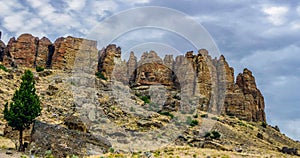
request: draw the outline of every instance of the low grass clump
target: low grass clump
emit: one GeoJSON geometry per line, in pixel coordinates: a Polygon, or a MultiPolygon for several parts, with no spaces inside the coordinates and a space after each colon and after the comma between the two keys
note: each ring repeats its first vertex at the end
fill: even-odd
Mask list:
{"type": "Polygon", "coordinates": [[[174,117],[174,115],[172,113],[165,111],[167,112],[157,112],[162,115],[169,116],[172,120],[174,117]]]}
{"type": "Polygon", "coordinates": [[[207,132],[204,137],[214,139],[218,139],[222,136],[221,135],[218,131],[210,131],[212,132],[207,132]]]}
{"type": "Polygon", "coordinates": [[[36,72],[40,72],[44,71],[44,67],[40,66],[36,66],[36,72]]]}
{"type": "Polygon", "coordinates": [[[100,72],[96,72],[95,74],[97,78],[104,79],[102,80],[107,80],[107,78],[100,72]]]}
{"type": "Polygon", "coordinates": [[[6,72],[8,72],[8,70],[4,65],[0,64],[0,69],[6,72]]]}
{"type": "Polygon", "coordinates": [[[150,100],[150,96],[139,96],[140,99],[144,101],[144,103],[146,103],[147,104],[151,102],[150,100]]]}

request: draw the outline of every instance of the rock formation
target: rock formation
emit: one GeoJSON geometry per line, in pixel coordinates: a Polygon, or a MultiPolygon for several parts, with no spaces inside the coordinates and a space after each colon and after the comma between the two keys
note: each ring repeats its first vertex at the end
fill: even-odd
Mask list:
{"type": "Polygon", "coordinates": [[[4,55],[6,46],[4,42],[2,41],[1,40],[1,30],[0,32],[0,62],[4,61],[3,60],[4,55]]]}
{"type": "MultiPolygon", "coordinates": [[[[163,60],[153,51],[143,53],[139,62],[131,51],[130,57],[126,65],[127,66],[127,74],[129,82],[129,86],[134,87],[156,85],[160,84],[168,87],[172,87],[178,90],[180,89],[183,94],[190,97],[195,96],[199,98],[198,105],[200,110],[212,112],[220,112],[224,114],[233,115],[244,120],[251,121],[262,122],[266,121],[264,110],[264,100],[262,95],[256,86],[255,79],[252,75],[252,72],[247,69],[242,73],[237,76],[236,82],[234,82],[234,69],[228,64],[223,55],[221,55],[219,59],[211,59],[206,49],[200,49],[196,55],[192,52],[188,52],[183,56],[177,56],[174,61],[173,56],[169,55],[166,55],[163,60]]],[[[124,81],[116,71],[121,66],[116,66],[114,61],[120,60],[121,50],[114,45],[109,45],[101,54],[99,61],[98,70],[102,73],[109,79],[113,76],[115,79],[124,81]]],[[[167,100],[166,103],[170,102],[174,102],[174,100],[167,100]]],[[[125,76],[124,71],[123,70],[123,77],[125,76]]]]}
{"type": "MultiPolygon", "coordinates": [[[[116,80],[133,87],[157,85],[162,85],[174,90],[180,90],[182,95],[192,99],[197,98],[184,103],[196,102],[200,110],[212,112],[220,112],[224,114],[233,115],[248,121],[266,121],[264,109],[264,98],[256,86],[255,79],[250,70],[246,69],[238,75],[234,83],[234,69],[230,67],[223,56],[218,59],[212,59],[209,55],[207,50],[203,49],[199,50],[197,54],[191,51],[186,53],[185,56],[177,56],[174,61],[173,55],[166,55],[163,60],[153,51],[143,53],[139,62],[132,51],[127,62],[121,60],[121,48],[116,46],[115,44],[111,44],[99,51],[96,49],[97,42],[68,36],[59,38],[53,43],[45,37],[40,39],[29,34],[23,34],[16,39],[11,37],[6,47],[2,41],[0,41],[0,61],[7,66],[14,66],[34,67],[39,66],[43,67],[68,71],[95,73],[96,69],[100,73],[109,81],[116,80]]],[[[171,100],[166,101],[170,103],[177,101],[171,100]]]]}
{"type": "Polygon", "coordinates": [[[85,66],[89,65],[89,69],[95,69],[96,57],[97,48],[96,47],[96,41],[87,40],[80,38],[76,38],[69,36],[66,38],[62,37],[57,39],[53,45],[48,38],[44,37],[40,39],[29,34],[21,34],[16,40],[14,37],[10,39],[6,47],[2,40],[0,43],[0,59],[4,64],[6,66],[12,66],[35,67],[37,66],[49,68],[67,70],[72,70],[76,67],[80,67],[81,66],[76,64],[81,64],[85,66]],[[83,63],[80,61],[75,61],[75,59],[83,61],[82,58],[91,60],[86,60],[85,59],[83,63]],[[87,61],[90,63],[85,63],[87,61]]]}

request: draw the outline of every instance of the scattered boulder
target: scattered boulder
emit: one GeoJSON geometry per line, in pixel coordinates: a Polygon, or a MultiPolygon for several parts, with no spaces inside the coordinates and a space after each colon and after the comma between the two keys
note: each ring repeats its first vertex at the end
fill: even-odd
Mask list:
{"type": "Polygon", "coordinates": [[[282,147],[281,152],[287,154],[294,155],[298,155],[298,149],[294,148],[290,148],[285,146],[286,147],[282,147]]]}
{"type": "Polygon", "coordinates": [[[46,93],[47,94],[51,96],[55,94],[56,94],[56,93],[58,90],[58,88],[52,85],[49,85],[47,90],[46,93]]]}
{"type": "Polygon", "coordinates": [[[68,128],[69,129],[75,130],[87,133],[88,132],[89,132],[85,122],[82,122],[84,121],[80,118],[76,116],[72,115],[67,117],[64,120],[64,126],[65,124],[68,128]]]}
{"type": "Polygon", "coordinates": [[[105,138],[99,135],[95,135],[88,133],[82,132],[75,130],[71,130],[63,127],[59,125],[53,125],[45,123],[39,121],[35,121],[32,132],[32,138],[31,142],[30,149],[31,150],[35,149],[38,155],[43,155],[46,150],[51,150],[54,157],[65,157],[68,155],[75,155],[81,157],[88,155],[88,153],[92,152],[98,155],[108,152],[109,148],[113,145],[105,138]]]}
{"type": "Polygon", "coordinates": [[[38,72],[39,77],[44,77],[48,76],[52,74],[52,71],[48,70],[46,71],[44,71],[38,72]]]}
{"type": "Polygon", "coordinates": [[[278,126],[276,124],[273,128],[277,131],[280,132],[280,130],[278,126]]]}
{"type": "Polygon", "coordinates": [[[10,73],[6,75],[5,76],[6,79],[10,80],[14,79],[14,75],[11,73],[10,73]]]}
{"type": "Polygon", "coordinates": [[[13,155],[13,152],[11,150],[7,150],[6,153],[8,155],[13,155]]]}
{"type": "Polygon", "coordinates": [[[257,133],[257,138],[264,139],[263,134],[259,133],[257,133]]]}

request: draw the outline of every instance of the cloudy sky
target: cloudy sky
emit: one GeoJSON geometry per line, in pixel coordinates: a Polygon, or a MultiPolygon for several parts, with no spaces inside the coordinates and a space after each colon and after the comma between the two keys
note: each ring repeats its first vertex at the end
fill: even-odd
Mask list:
{"type": "MultiPolygon", "coordinates": [[[[230,0],[226,1],[220,0],[200,1],[196,0],[182,1],[166,0],[162,1],[156,0],[112,0],[108,1],[76,0],[67,0],[63,1],[57,0],[0,0],[0,31],[2,31],[2,41],[7,42],[11,36],[18,36],[23,33],[29,33],[39,37],[46,36],[52,41],[61,36],[91,37],[93,30],[99,30],[99,24],[112,16],[137,7],[150,6],[166,7],[176,11],[189,17],[187,21],[191,19],[206,29],[216,44],[221,54],[224,54],[229,64],[235,68],[235,75],[242,71],[245,66],[253,71],[256,78],[256,82],[265,97],[267,118],[268,123],[272,125],[278,125],[282,132],[295,139],[300,140],[300,95],[299,91],[300,87],[300,3],[296,0],[284,1],[272,0],[258,1],[259,0],[247,1],[242,0],[236,1],[230,0]]],[[[128,30],[120,36],[112,37],[114,42],[123,46],[122,49],[128,51],[132,48],[139,49],[141,45],[146,45],[180,53],[185,51],[197,49],[198,44],[193,45],[189,42],[190,38],[184,38],[180,35],[190,36],[187,34],[176,34],[176,28],[168,30],[162,29],[158,27],[147,27],[142,29],[128,30]],[[130,43],[131,47],[126,47],[130,43]]],[[[143,14],[134,14],[126,18],[127,23],[133,23],[138,19],[145,25],[145,21],[158,22],[163,23],[172,24],[172,21],[166,21],[163,14],[153,11],[152,18],[145,17],[141,18],[135,17],[143,14]]],[[[181,28],[190,27],[190,23],[185,22],[181,23],[175,22],[176,26],[181,26],[181,28]]],[[[109,29],[119,29],[124,26],[119,23],[109,29]]],[[[190,30],[195,36],[199,35],[190,30]]],[[[109,30],[104,32],[110,34],[109,30]]],[[[202,32],[201,37],[206,33],[202,32]]]]}

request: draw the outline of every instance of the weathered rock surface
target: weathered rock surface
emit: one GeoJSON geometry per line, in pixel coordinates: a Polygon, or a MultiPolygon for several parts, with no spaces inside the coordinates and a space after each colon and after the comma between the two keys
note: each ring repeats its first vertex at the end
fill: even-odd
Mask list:
{"type": "Polygon", "coordinates": [[[251,71],[247,69],[244,69],[244,72],[239,74],[237,77],[236,82],[235,84],[229,84],[228,90],[226,92],[226,96],[224,105],[225,109],[225,113],[236,116],[247,121],[266,122],[266,118],[264,110],[264,99],[261,93],[257,88],[256,86],[255,79],[253,76],[251,71]]]}
{"type": "Polygon", "coordinates": [[[5,51],[6,45],[5,44],[1,39],[1,30],[0,33],[0,62],[3,62],[3,59],[5,51]]]}
{"type": "MultiPolygon", "coordinates": [[[[113,77],[117,78],[124,83],[129,83],[130,86],[135,88],[161,84],[170,87],[174,87],[178,90],[180,89],[182,94],[186,96],[193,96],[199,98],[197,104],[200,110],[233,115],[248,121],[266,121],[264,110],[264,100],[259,90],[257,89],[254,78],[251,71],[245,69],[243,73],[238,75],[236,83],[234,81],[234,69],[228,64],[223,55],[221,55],[219,59],[213,59],[208,55],[208,51],[204,49],[199,50],[196,55],[191,51],[186,53],[185,56],[177,56],[174,60],[172,55],[167,55],[163,60],[153,51],[143,53],[139,62],[131,51],[130,57],[126,65],[120,60],[121,52],[120,48],[115,45],[109,45],[107,48],[103,49],[99,59],[98,69],[105,77],[109,78],[113,77]],[[127,81],[126,77],[125,70],[127,70],[127,81]],[[123,67],[127,65],[127,69],[123,67]]],[[[170,99],[166,103],[174,102],[174,100],[170,99]]]]}
{"type": "Polygon", "coordinates": [[[69,36],[66,38],[62,37],[57,39],[54,43],[55,49],[54,53],[52,57],[52,61],[51,68],[55,69],[68,70],[72,70],[75,68],[80,70],[81,69],[84,71],[90,71],[90,69],[94,70],[96,68],[90,66],[95,66],[96,56],[95,54],[97,54],[96,41],[87,40],[80,38],[76,38],[69,36]],[[81,59],[84,58],[85,60],[81,59]]]}
{"type": "Polygon", "coordinates": [[[46,62],[48,58],[49,50],[48,51],[48,46],[52,44],[51,42],[48,38],[44,37],[40,39],[38,43],[38,49],[36,53],[37,53],[36,56],[34,65],[37,66],[43,67],[45,68],[46,66],[46,62]]]}
{"type": "Polygon", "coordinates": [[[76,130],[70,130],[61,126],[48,124],[42,122],[36,121],[34,124],[31,138],[34,143],[30,145],[36,147],[36,153],[43,155],[46,150],[51,150],[55,157],[66,157],[67,155],[71,155],[82,156],[94,154],[102,154],[108,151],[111,145],[106,138],[97,135],[93,135],[89,133],[80,132],[76,130]]]}
{"type": "MultiPolygon", "coordinates": [[[[0,42],[0,60],[7,66],[16,66],[33,67],[38,66],[69,71],[94,73],[97,65],[97,70],[109,81],[113,79],[133,87],[157,85],[163,85],[174,90],[180,90],[183,96],[190,96],[198,99],[197,104],[200,110],[215,112],[221,112],[224,114],[234,115],[242,119],[250,121],[266,121],[264,109],[264,99],[261,93],[256,86],[255,79],[250,70],[246,69],[242,73],[237,76],[236,83],[234,81],[234,70],[228,64],[223,55],[218,59],[211,59],[206,49],[199,50],[197,55],[191,51],[186,53],[185,56],[177,56],[174,61],[172,54],[165,56],[163,60],[153,51],[143,53],[139,61],[131,51],[128,62],[121,60],[121,48],[113,44],[109,45],[97,54],[96,41],[87,40],[68,36],[59,38],[52,44],[50,40],[44,37],[40,39],[29,34],[23,34],[16,39],[12,37],[6,47],[3,42],[0,42]]],[[[170,98],[167,102],[176,102],[170,98]]],[[[184,104],[191,104],[187,100],[184,104]]]]}
{"type": "Polygon", "coordinates": [[[67,70],[69,71],[74,69],[74,67],[81,70],[87,71],[90,73],[95,71],[97,59],[97,53],[96,41],[88,40],[80,38],[76,38],[69,36],[65,38],[64,37],[58,38],[53,45],[48,38],[44,37],[40,39],[29,34],[21,34],[16,40],[14,37],[10,39],[6,47],[2,40],[0,43],[0,61],[3,61],[5,66],[10,66],[14,67],[18,66],[29,67],[35,67],[37,66],[50,68],[55,69],[67,70]]]}
{"type": "Polygon", "coordinates": [[[101,50],[99,54],[98,67],[98,72],[102,73],[106,79],[107,78],[109,81],[111,78],[111,76],[114,70],[115,64],[115,60],[120,60],[121,56],[121,49],[120,47],[116,47],[116,45],[112,44],[110,45],[109,45],[104,49],[101,50]]]}
{"type": "Polygon", "coordinates": [[[27,67],[33,67],[34,65],[35,57],[37,53],[38,49],[38,44],[39,40],[38,38],[33,36],[30,34],[21,34],[16,40],[14,37],[9,40],[7,47],[7,53],[8,51],[7,58],[8,56],[7,62],[5,59],[4,62],[6,62],[6,65],[21,65],[27,67]]]}

